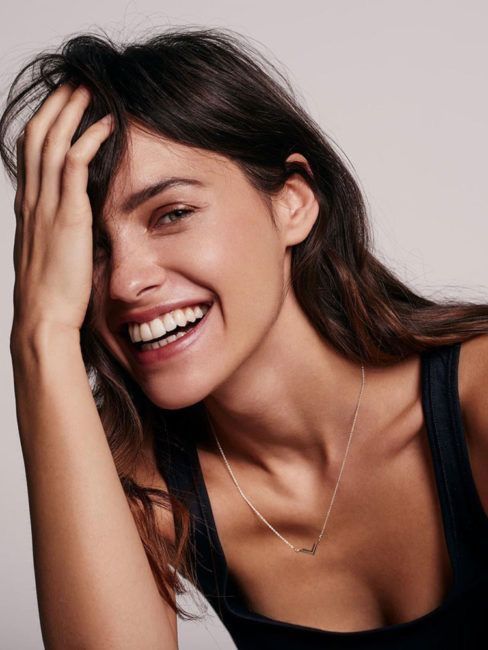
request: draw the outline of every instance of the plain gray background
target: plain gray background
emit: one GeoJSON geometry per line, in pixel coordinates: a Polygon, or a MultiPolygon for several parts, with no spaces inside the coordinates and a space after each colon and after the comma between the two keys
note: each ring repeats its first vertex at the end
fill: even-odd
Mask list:
{"type": "MultiPolygon", "coordinates": [[[[26,59],[41,50],[55,47],[68,35],[102,27],[114,37],[125,41],[170,25],[187,24],[228,27],[252,38],[288,75],[307,109],[344,151],[355,168],[369,204],[377,253],[411,285],[431,297],[449,296],[488,301],[488,269],[486,254],[488,237],[486,159],[488,148],[488,40],[486,36],[488,5],[485,1],[409,0],[322,0],[295,2],[284,0],[262,2],[213,0],[119,1],[85,0],[81,3],[46,0],[39,2],[4,2],[0,11],[1,98],[3,106],[8,85],[26,59]]],[[[0,650],[31,650],[43,648],[36,601],[26,483],[16,421],[11,367],[8,345],[12,312],[14,212],[13,203],[14,191],[4,174],[0,176],[2,309],[0,317],[2,402],[0,497],[2,532],[0,543],[0,650]]],[[[213,614],[204,623],[179,623],[180,647],[184,650],[229,649],[234,647],[228,635],[213,614]]]]}

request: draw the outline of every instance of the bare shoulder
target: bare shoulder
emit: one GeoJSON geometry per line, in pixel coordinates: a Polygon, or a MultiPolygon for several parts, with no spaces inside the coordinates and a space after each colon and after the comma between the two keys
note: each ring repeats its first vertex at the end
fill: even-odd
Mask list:
{"type": "MultiPolygon", "coordinates": [[[[151,445],[145,445],[136,468],[133,479],[142,487],[147,488],[153,488],[168,492],[167,482],[158,470],[153,450],[151,445]]],[[[175,542],[175,533],[173,513],[171,508],[155,507],[154,512],[158,529],[163,538],[173,543],[175,542]]]]}
{"type": "Polygon", "coordinates": [[[462,343],[460,350],[458,377],[459,394],[466,437],[473,475],[480,498],[486,513],[488,514],[488,334],[482,334],[474,337],[462,343]]]}

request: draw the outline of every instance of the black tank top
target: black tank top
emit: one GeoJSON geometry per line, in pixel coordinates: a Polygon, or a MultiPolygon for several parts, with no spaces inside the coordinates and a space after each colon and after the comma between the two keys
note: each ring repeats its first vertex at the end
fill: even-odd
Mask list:
{"type": "Polygon", "coordinates": [[[206,597],[229,632],[239,650],[257,650],[261,648],[287,650],[341,649],[382,650],[458,649],[481,650],[488,647],[488,517],[484,511],[474,482],[464,435],[458,389],[458,367],[460,343],[437,347],[421,354],[422,374],[422,404],[442,514],[443,527],[452,567],[453,582],[445,601],[434,610],[416,619],[404,623],[362,631],[348,632],[328,631],[276,620],[249,610],[228,567],[219,539],[195,444],[203,420],[198,415],[201,403],[186,409],[184,435],[180,432],[178,440],[171,435],[155,436],[155,453],[159,465],[160,454],[165,454],[172,470],[164,473],[169,491],[185,501],[192,514],[191,534],[196,560],[195,564],[199,591],[206,597]]]}

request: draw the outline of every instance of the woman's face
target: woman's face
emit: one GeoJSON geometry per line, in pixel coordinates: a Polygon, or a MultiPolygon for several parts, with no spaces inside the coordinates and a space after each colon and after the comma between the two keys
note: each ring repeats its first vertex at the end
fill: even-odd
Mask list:
{"type": "Polygon", "coordinates": [[[128,159],[114,179],[103,219],[110,244],[110,255],[95,261],[94,280],[97,288],[95,303],[97,316],[96,327],[110,351],[127,370],[150,399],[161,408],[181,408],[203,399],[228,379],[263,342],[272,328],[282,307],[289,257],[286,238],[272,222],[270,208],[261,195],[253,188],[236,164],[219,155],[167,141],[131,127],[128,159]],[[153,308],[157,311],[143,321],[150,321],[168,310],[168,304],[178,301],[183,304],[212,303],[200,326],[162,349],[145,353],[144,360],[129,338],[127,322],[134,323],[139,313],[153,308]],[[138,204],[134,201],[128,206],[129,199],[143,189],[170,177],[181,177],[195,182],[174,185],[138,204]]]}

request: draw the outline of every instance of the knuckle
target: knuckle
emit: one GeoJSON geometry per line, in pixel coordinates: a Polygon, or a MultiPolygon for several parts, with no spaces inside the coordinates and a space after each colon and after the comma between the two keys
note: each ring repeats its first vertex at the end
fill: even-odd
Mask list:
{"type": "Polygon", "coordinates": [[[55,135],[52,131],[48,131],[43,142],[42,147],[42,155],[46,156],[45,155],[50,153],[55,146],[56,144],[56,139],[55,135]]]}
{"type": "Polygon", "coordinates": [[[26,197],[23,197],[21,201],[20,202],[20,210],[21,214],[25,219],[25,217],[29,217],[33,211],[32,207],[29,201],[26,197]]]}
{"type": "Polygon", "coordinates": [[[72,147],[67,153],[65,159],[65,163],[66,167],[78,167],[83,164],[84,160],[82,152],[78,149],[72,147]]]}
{"type": "Polygon", "coordinates": [[[25,139],[30,140],[33,136],[38,128],[38,118],[34,117],[32,117],[27,123],[24,130],[25,139]]]}

